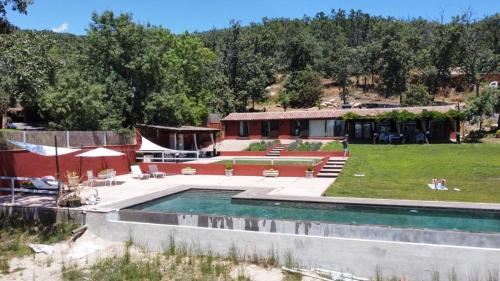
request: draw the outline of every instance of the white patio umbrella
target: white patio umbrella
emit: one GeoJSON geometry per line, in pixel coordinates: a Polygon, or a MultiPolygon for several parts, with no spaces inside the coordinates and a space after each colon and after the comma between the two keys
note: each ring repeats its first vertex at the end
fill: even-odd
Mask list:
{"type": "Polygon", "coordinates": [[[83,153],[76,155],[76,157],[106,157],[121,156],[125,154],[114,150],[107,149],[102,147],[98,147],[100,148],[93,149],[83,153]]]}
{"type": "MultiPolygon", "coordinates": [[[[109,149],[104,148],[102,147],[98,147],[100,148],[93,149],[83,153],[76,155],[76,157],[87,157],[91,158],[104,157],[113,157],[126,155],[124,153],[109,149]]],[[[82,173],[83,164],[80,160],[80,176],[82,173]]]]}

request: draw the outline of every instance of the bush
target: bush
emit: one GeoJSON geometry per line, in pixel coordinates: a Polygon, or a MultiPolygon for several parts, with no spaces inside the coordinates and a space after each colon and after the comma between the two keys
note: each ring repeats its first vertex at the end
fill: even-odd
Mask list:
{"type": "Polygon", "coordinates": [[[225,169],[228,170],[233,170],[233,164],[232,163],[228,163],[225,165],[225,169]]]}
{"type": "Polygon", "coordinates": [[[289,151],[318,151],[322,147],[322,143],[320,142],[295,142],[291,144],[287,147],[288,152],[289,151]]]}
{"type": "Polygon", "coordinates": [[[247,151],[265,151],[270,147],[276,144],[278,142],[276,141],[271,142],[269,141],[260,141],[262,142],[253,143],[252,142],[246,150],[247,151]]]}

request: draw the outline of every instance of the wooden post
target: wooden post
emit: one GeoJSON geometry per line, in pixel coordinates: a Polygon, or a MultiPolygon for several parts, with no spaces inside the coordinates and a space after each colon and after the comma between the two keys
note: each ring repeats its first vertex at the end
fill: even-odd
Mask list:
{"type": "Polygon", "coordinates": [[[58,207],[60,202],[59,201],[62,195],[62,187],[60,183],[60,177],[59,166],[58,151],[57,136],[54,136],[55,150],[55,154],[56,172],[56,177],[58,184],[58,193],[56,203],[56,207],[58,207]]]}
{"type": "Polygon", "coordinates": [[[198,150],[197,141],[196,137],[197,137],[196,133],[193,133],[194,142],[195,150],[198,150]]]}
{"type": "Polygon", "coordinates": [[[15,194],[14,190],[15,186],[15,179],[13,178],[11,178],[11,202],[12,204],[15,203],[15,194]]]}
{"type": "Polygon", "coordinates": [[[177,132],[174,132],[174,150],[177,150],[177,132]]]}

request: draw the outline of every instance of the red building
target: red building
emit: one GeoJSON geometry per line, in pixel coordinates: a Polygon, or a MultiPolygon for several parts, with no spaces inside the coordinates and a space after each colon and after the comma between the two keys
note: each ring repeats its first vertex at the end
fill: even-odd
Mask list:
{"type": "Polygon", "coordinates": [[[388,108],[356,109],[301,111],[273,112],[232,113],[221,120],[223,125],[226,139],[333,139],[347,137],[352,141],[367,142],[406,142],[411,143],[424,141],[439,142],[445,142],[455,137],[456,132],[460,130],[460,121],[452,119],[433,119],[429,117],[403,121],[394,120],[390,118],[380,118],[386,116],[393,111],[406,111],[417,116],[424,111],[443,113],[444,114],[455,108],[452,104],[445,106],[414,107],[388,108]]]}

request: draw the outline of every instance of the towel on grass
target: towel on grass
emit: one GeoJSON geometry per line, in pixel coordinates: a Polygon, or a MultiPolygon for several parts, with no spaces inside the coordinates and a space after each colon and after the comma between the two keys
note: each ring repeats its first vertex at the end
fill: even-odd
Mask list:
{"type": "Polygon", "coordinates": [[[445,187],[445,186],[437,184],[439,185],[435,186],[435,185],[431,183],[432,184],[428,184],[429,188],[433,189],[434,190],[447,190],[449,189],[445,187]]]}

